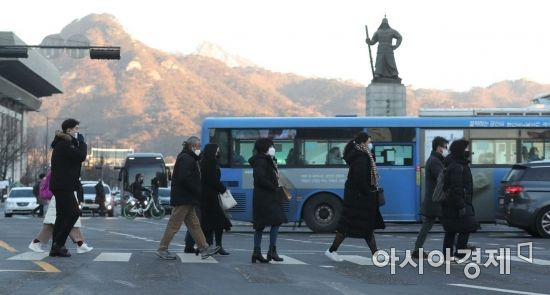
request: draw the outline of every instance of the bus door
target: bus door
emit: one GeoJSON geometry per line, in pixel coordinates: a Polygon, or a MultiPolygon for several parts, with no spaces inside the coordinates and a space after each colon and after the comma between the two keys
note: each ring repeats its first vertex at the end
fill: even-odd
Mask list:
{"type": "Polygon", "coordinates": [[[395,143],[382,143],[378,144],[374,143],[374,152],[380,176],[380,185],[384,190],[386,204],[381,207],[381,212],[385,220],[390,221],[415,221],[417,217],[417,200],[416,171],[413,160],[414,150],[414,143],[401,144],[395,143]]]}
{"type": "Polygon", "coordinates": [[[246,221],[252,221],[252,200],[253,184],[252,169],[248,168],[222,168],[222,183],[229,189],[237,203],[236,206],[229,210],[230,218],[235,220],[246,221]]]}

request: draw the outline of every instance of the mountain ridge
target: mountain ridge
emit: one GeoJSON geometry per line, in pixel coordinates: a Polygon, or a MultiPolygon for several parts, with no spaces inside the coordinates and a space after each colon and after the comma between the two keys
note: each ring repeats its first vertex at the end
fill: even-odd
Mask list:
{"type": "MultiPolygon", "coordinates": [[[[85,17],[75,20],[62,29],[60,33],[65,39],[77,33],[86,36],[91,44],[121,46],[121,59],[117,61],[75,59],[65,56],[51,60],[61,71],[64,94],[43,99],[42,113],[49,117],[74,117],[79,119],[85,133],[100,146],[130,147],[140,151],[156,151],[173,157],[180,150],[183,137],[199,133],[202,118],[209,116],[306,116],[363,115],[365,111],[365,86],[358,83],[333,79],[305,77],[290,73],[279,73],[248,64],[229,66],[227,60],[199,54],[174,54],[153,48],[130,36],[114,16],[107,14],[91,14],[85,17]]],[[[512,81],[499,81],[485,88],[475,87],[465,92],[407,88],[407,115],[416,115],[419,107],[520,107],[529,105],[531,99],[537,94],[550,91],[550,86],[521,79],[512,81]]],[[[39,133],[45,125],[44,118],[30,113],[29,127],[39,133]]]]}

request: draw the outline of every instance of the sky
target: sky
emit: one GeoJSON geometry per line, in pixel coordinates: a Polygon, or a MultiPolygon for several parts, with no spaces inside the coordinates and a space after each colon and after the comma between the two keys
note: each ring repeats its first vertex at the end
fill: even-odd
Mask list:
{"type": "Polygon", "coordinates": [[[550,83],[550,21],[549,17],[550,1],[535,0],[499,1],[486,0],[440,1],[292,0],[248,0],[154,1],[76,0],[44,1],[29,0],[25,1],[4,1],[0,21],[0,30],[13,31],[28,44],[39,44],[46,35],[57,33],[72,21],[92,13],[112,13],[133,37],[154,48],[186,54],[192,53],[201,42],[206,41],[219,45],[228,52],[244,57],[263,67],[273,71],[294,73],[310,77],[333,78],[358,82],[367,85],[372,78],[367,47],[365,43],[365,24],[372,35],[386,14],[391,26],[403,35],[403,42],[395,53],[396,63],[404,84],[416,88],[428,88],[464,90],[477,86],[485,87],[498,81],[524,78],[542,83],[550,83]]]}

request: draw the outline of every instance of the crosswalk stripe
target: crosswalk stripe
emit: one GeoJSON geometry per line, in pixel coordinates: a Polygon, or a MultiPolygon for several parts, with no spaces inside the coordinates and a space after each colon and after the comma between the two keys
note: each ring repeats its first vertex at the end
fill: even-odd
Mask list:
{"type": "Polygon", "coordinates": [[[8,260],[17,260],[34,261],[38,261],[43,259],[49,255],[49,253],[45,252],[44,253],[30,252],[26,252],[19,254],[12,257],[8,258],[8,260]]]}
{"type": "Polygon", "coordinates": [[[106,252],[102,252],[93,260],[95,261],[108,262],[127,262],[131,259],[132,253],[118,253],[106,252]]]}
{"type": "MultiPolygon", "coordinates": [[[[550,262],[549,260],[539,259],[533,258],[533,264],[544,266],[550,266],[550,262]]],[[[530,262],[524,260],[520,258],[515,256],[510,256],[511,260],[514,261],[528,263],[530,262]]]]}
{"type": "Polygon", "coordinates": [[[374,265],[371,258],[355,255],[337,255],[344,260],[355,264],[362,265],[368,265],[370,266],[374,265]]]}
{"type": "Polygon", "coordinates": [[[284,260],[281,262],[271,261],[271,263],[277,264],[296,265],[306,265],[308,264],[304,262],[294,258],[284,255],[278,255],[284,260]]]}
{"type": "Polygon", "coordinates": [[[205,259],[202,259],[200,255],[196,255],[193,253],[180,253],[176,254],[180,257],[182,263],[218,263],[218,261],[212,257],[212,256],[205,259]]]}

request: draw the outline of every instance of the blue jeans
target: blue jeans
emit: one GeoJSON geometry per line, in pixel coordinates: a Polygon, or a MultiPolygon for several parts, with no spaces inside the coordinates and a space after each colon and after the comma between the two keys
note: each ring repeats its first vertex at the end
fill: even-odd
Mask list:
{"type": "MultiPolygon", "coordinates": [[[[280,226],[271,226],[270,231],[270,247],[275,247],[276,245],[277,238],[279,227],[280,226]]],[[[254,236],[254,248],[260,248],[261,246],[262,237],[263,233],[263,230],[256,230],[254,236]]]]}

